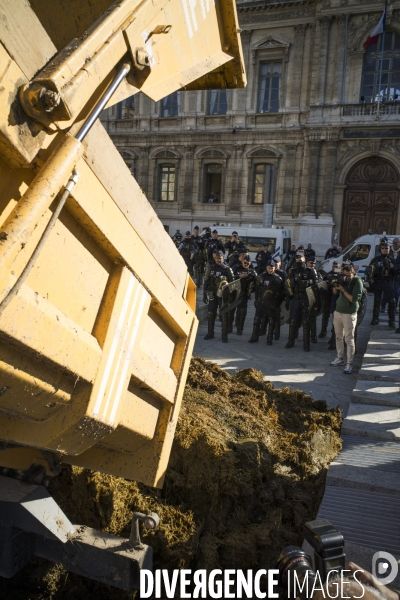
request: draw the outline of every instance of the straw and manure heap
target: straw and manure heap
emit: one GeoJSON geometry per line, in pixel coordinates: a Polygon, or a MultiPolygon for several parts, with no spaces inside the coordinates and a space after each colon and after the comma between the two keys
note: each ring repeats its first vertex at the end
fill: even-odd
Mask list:
{"type": "MultiPolygon", "coordinates": [[[[156,511],[161,519],[159,530],[142,535],[144,541],[154,548],[155,568],[256,569],[273,567],[282,547],[289,544],[301,545],[303,524],[316,516],[323,495],[327,468],[341,449],[340,435],[341,414],[339,409],[328,410],[325,402],[288,388],[277,389],[265,381],[262,372],[247,368],[231,376],[216,365],[197,357],[192,360],[170,461],[163,490],[154,490],[138,483],[66,465],[60,476],[54,479],[49,490],[72,521],[128,537],[133,511],[156,511]]],[[[37,559],[10,581],[4,580],[5,600],[24,599],[29,588],[29,599],[115,600],[131,597],[125,593],[65,572],[61,567],[37,559]]]]}

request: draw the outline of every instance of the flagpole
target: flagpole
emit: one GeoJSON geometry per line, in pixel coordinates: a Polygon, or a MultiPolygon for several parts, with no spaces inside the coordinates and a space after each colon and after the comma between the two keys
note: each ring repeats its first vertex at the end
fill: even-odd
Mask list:
{"type": "Polygon", "coordinates": [[[382,38],[381,62],[380,69],[379,79],[378,96],[378,117],[379,115],[380,110],[381,92],[381,84],[382,80],[383,62],[384,50],[385,38],[386,24],[387,8],[388,0],[386,0],[385,3],[385,19],[384,28],[382,38]]]}

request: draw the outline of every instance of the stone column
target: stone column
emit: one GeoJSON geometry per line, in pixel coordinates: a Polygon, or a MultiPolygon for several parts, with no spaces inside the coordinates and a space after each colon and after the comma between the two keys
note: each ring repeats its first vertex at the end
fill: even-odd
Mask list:
{"type": "Polygon", "coordinates": [[[296,165],[296,152],[297,146],[294,144],[288,144],[284,146],[285,156],[285,165],[282,204],[277,207],[277,212],[283,215],[292,215],[293,209],[293,192],[295,175],[296,165]]]}
{"type": "Polygon", "coordinates": [[[333,16],[324,16],[319,19],[319,31],[320,35],[319,53],[318,75],[316,91],[316,104],[322,105],[325,101],[325,89],[327,68],[327,64],[329,40],[329,33],[333,16]]]}
{"type": "Polygon", "coordinates": [[[329,141],[325,143],[326,149],[325,157],[324,180],[324,190],[322,199],[320,216],[331,216],[333,208],[333,201],[335,178],[338,142],[333,141],[329,141]]]}
{"type": "Polygon", "coordinates": [[[315,216],[316,208],[316,199],[318,179],[320,153],[321,149],[321,141],[306,140],[303,168],[301,200],[300,212],[305,215],[315,216]]]}
{"type": "Polygon", "coordinates": [[[246,146],[242,143],[236,143],[234,149],[234,156],[229,160],[230,172],[227,173],[228,176],[227,193],[227,215],[230,212],[240,212],[241,199],[247,200],[245,190],[243,190],[243,153],[246,146]]]}
{"type": "Polygon", "coordinates": [[[247,75],[248,83],[247,87],[243,89],[235,89],[230,92],[233,93],[232,110],[232,114],[241,114],[245,113],[246,107],[246,96],[248,92],[250,85],[250,76],[251,78],[250,70],[253,65],[251,65],[250,56],[250,44],[252,32],[251,30],[242,30],[241,37],[245,67],[247,75]]]}
{"type": "Polygon", "coordinates": [[[152,198],[149,195],[149,189],[148,185],[149,181],[149,158],[150,146],[142,146],[140,149],[140,158],[138,168],[138,182],[140,186],[143,190],[147,197],[151,200],[157,201],[153,194],[152,198]]]}
{"type": "Polygon", "coordinates": [[[332,82],[334,86],[333,104],[342,104],[343,83],[345,74],[344,73],[344,61],[346,49],[345,50],[346,36],[346,14],[336,15],[337,25],[336,54],[335,82],[332,82]]]}
{"type": "Polygon", "coordinates": [[[304,53],[305,35],[307,27],[307,24],[299,24],[294,26],[295,32],[295,38],[294,43],[290,51],[290,59],[288,65],[288,74],[287,81],[288,81],[286,97],[286,107],[289,108],[299,109],[300,105],[300,99],[302,76],[302,69],[304,53]]]}
{"type": "Polygon", "coordinates": [[[305,33],[304,54],[303,58],[304,72],[304,76],[301,81],[300,102],[300,107],[305,107],[311,104],[313,78],[312,77],[314,63],[313,62],[314,52],[315,34],[316,28],[315,23],[309,23],[305,33]]]}
{"type": "Polygon", "coordinates": [[[183,172],[180,174],[183,179],[182,197],[180,200],[180,204],[183,210],[191,210],[194,199],[193,194],[193,185],[194,163],[194,154],[195,146],[188,146],[184,148],[183,172]]]}

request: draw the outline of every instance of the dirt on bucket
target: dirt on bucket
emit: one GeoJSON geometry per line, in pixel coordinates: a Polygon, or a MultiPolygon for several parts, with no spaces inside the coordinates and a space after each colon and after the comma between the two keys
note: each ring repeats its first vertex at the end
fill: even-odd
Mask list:
{"type": "MultiPolygon", "coordinates": [[[[170,460],[163,489],[155,490],[138,483],[76,467],[64,466],[61,474],[52,481],[49,490],[71,521],[129,538],[132,512],[157,512],[162,520],[157,531],[143,532],[142,539],[154,548],[154,568],[227,569],[248,569],[273,568],[282,547],[290,544],[302,545],[303,523],[315,518],[323,496],[327,468],[341,450],[340,430],[342,419],[340,409],[328,410],[324,400],[315,400],[300,391],[274,388],[261,372],[248,368],[231,375],[216,365],[195,356],[192,360],[170,460]]],[[[66,572],[62,567],[36,558],[12,579],[0,581],[4,600],[123,600],[133,595],[66,572]]]]}

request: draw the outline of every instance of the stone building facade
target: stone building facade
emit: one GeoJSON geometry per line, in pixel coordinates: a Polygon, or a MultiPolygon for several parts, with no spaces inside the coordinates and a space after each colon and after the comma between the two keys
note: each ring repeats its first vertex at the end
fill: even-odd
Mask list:
{"type": "Polygon", "coordinates": [[[161,220],[170,232],[217,223],[222,224],[263,226],[268,212],[264,204],[272,204],[273,226],[290,228],[294,242],[312,243],[320,255],[335,238],[342,245],[369,231],[399,233],[400,142],[400,0],[389,2],[383,61],[379,45],[364,49],[363,44],[382,15],[385,0],[248,0],[237,4],[248,83],[243,90],[181,92],[155,103],[142,94],[103,113],[103,123],[161,220]]]}

